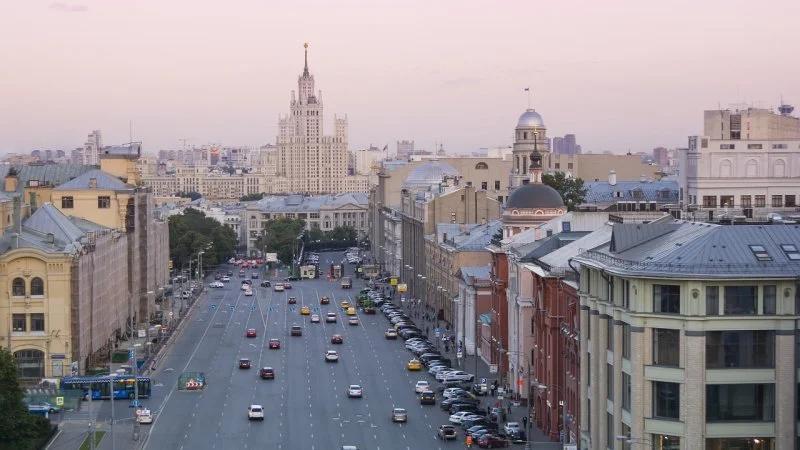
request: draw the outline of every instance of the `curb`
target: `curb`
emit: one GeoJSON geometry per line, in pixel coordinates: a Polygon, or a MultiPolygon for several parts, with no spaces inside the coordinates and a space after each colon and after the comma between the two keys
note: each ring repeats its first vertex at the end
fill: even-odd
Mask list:
{"type": "Polygon", "coordinates": [[[150,361],[150,364],[147,364],[147,368],[143,372],[143,376],[148,376],[151,372],[151,366],[162,358],[164,353],[172,346],[174,342],[182,333],[190,315],[192,314],[196,304],[200,301],[201,297],[207,293],[206,289],[204,288],[200,295],[199,295],[188,309],[187,312],[174,331],[170,336],[167,342],[156,354],[150,361]]]}

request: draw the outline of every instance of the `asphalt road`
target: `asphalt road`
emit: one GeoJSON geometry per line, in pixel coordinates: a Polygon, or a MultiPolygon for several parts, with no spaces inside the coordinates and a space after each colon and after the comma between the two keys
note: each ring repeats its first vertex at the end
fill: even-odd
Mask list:
{"type": "MultiPolygon", "coordinates": [[[[444,443],[435,438],[436,427],[447,422],[447,414],[435,406],[420,406],[413,389],[415,382],[422,379],[435,383],[426,372],[407,372],[404,365],[412,355],[403,348],[403,340],[389,341],[382,335],[389,324],[382,314],[365,315],[359,311],[360,325],[351,327],[339,303],[344,298],[353,303],[364,281],[354,279],[353,289],[345,290],[323,278],[294,282],[291,290],[276,293],[270,288],[255,287],[255,296],[246,297],[240,289],[240,279],[236,275],[224,289],[212,289],[195,307],[184,330],[152,375],[155,395],[145,403],[156,413],[155,424],[141,426],[146,449],[238,449],[259,448],[282,449],[338,449],[343,445],[354,445],[360,449],[430,449],[463,448],[463,440],[444,443]],[[178,376],[183,371],[200,371],[206,374],[207,386],[203,391],[187,392],[175,390],[178,376]],[[410,412],[408,424],[393,424],[389,418],[392,407],[404,407],[410,412]],[[247,406],[261,403],[266,411],[264,422],[247,421],[247,406]],[[346,389],[349,384],[360,384],[364,389],[364,398],[348,399],[346,389]],[[322,317],[322,323],[312,324],[309,316],[301,316],[299,310],[305,304],[322,317]],[[276,370],[276,380],[260,380],[257,370],[269,365],[276,370]],[[331,348],[340,352],[339,363],[325,363],[323,354],[331,348]],[[289,337],[289,329],[294,323],[303,326],[303,337],[289,337]],[[271,337],[281,339],[281,350],[270,350],[266,344],[271,337]],[[238,359],[244,357],[252,359],[252,369],[238,369],[238,359]],[[334,333],[344,336],[344,345],[332,345],[329,340],[334,333]],[[338,320],[335,324],[324,323],[326,312],[336,312],[338,320]],[[245,338],[246,328],[257,328],[258,338],[245,338]],[[331,298],[331,305],[319,305],[319,298],[325,294],[331,298]],[[297,297],[297,305],[288,305],[288,296],[297,297]]],[[[327,259],[341,259],[340,254],[321,254],[323,268],[327,259]]]]}

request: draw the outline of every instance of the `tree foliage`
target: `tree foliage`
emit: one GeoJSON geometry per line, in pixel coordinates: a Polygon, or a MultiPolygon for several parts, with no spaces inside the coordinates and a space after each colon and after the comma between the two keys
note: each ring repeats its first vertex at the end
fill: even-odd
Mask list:
{"type": "Polygon", "coordinates": [[[171,216],[169,220],[170,244],[170,254],[175,267],[188,266],[189,258],[195,258],[199,251],[204,251],[203,260],[205,265],[217,265],[233,255],[237,242],[236,233],[230,228],[213,219],[208,217],[202,212],[192,208],[187,208],[183,214],[171,216]]]}
{"type": "Polygon", "coordinates": [[[18,382],[16,362],[12,354],[6,349],[0,347],[0,412],[0,448],[13,448],[18,449],[29,448],[31,441],[44,438],[50,431],[49,422],[45,418],[29,414],[23,402],[23,392],[18,382]]]}
{"type": "Polygon", "coordinates": [[[499,247],[502,245],[503,233],[502,227],[501,229],[498,229],[496,233],[492,236],[491,240],[491,244],[496,246],[499,247]]]}
{"type": "Polygon", "coordinates": [[[180,197],[187,197],[191,199],[193,201],[198,199],[202,197],[200,193],[192,191],[187,192],[181,191],[175,193],[175,196],[180,197]]]}
{"type": "Polygon", "coordinates": [[[543,183],[555,189],[561,196],[564,203],[570,211],[574,210],[576,207],[584,202],[587,191],[584,185],[584,181],[580,178],[569,178],[562,172],[556,172],[553,174],[545,174],[541,177],[543,183]]]}
{"type": "Polygon", "coordinates": [[[240,198],[240,201],[255,201],[260,200],[264,197],[264,193],[256,193],[254,194],[249,194],[245,195],[240,198]]]}
{"type": "Polygon", "coordinates": [[[305,225],[305,221],[301,219],[281,218],[277,218],[269,221],[265,223],[264,229],[256,242],[256,247],[266,253],[277,253],[278,259],[285,264],[290,264],[297,244],[297,239],[303,232],[305,225]]]}

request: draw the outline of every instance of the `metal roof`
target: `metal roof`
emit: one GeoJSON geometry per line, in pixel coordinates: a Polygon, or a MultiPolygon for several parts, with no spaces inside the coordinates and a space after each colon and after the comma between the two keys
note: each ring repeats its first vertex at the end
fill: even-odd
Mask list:
{"type": "Polygon", "coordinates": [[[296,195],[278,196],[266,197],[248,206],[249,211],[255,209],[264,212],[300,212],[317,211],[321,209],[337,209],[348,205],[352,205],[362,208],[367,208],[369,203],[367,194],[361,193],[344,193],[336,195],[328,195],[310,196],[296,195]]]}
{"type": "Polygon", "coordinates": [[[56,187],[55,190],[82,190],[91,189],[121,191],[133,191],[134,187],[123,182],[118,178],[99,169],[94,169],[81,174],[75,178],[56,187]],[[90,187],[92,183],[93,178],[95,181],[94,187],[90,187]]]}
{"type": "Polygon", "coordinates": [[[463,280],[468,283],[470,282],[470,278],[474,278],[476,280],[490,280],[490,271],[488,265],[481,266],[466,266],[459,269],[463,280]]]}
{"type": "Polygon", "coordinates": [[[611,185],[608,181],[598,181],[586,182],[584,185],[587,191],[583,204],[599,204],[614,203],[622,201],[654,201],[660,203],[678,203],[679,187],[677,181],[671,180],[662,180],[660,181],[617,181],[615,185],[611,185]]]}
{"type": "Polygon", "coordinates": [[[97,166],[70,164],[36,164],[32,165],[22,165],[16,166],[0,165],[0,177],[4,178],[12,166],[17,172],[17,176],[19,181],[17,191],[20,192],[32,181],[36,182],[41,186],[57,186],[70,180],[88,171],[97,169],[97,166]]]}

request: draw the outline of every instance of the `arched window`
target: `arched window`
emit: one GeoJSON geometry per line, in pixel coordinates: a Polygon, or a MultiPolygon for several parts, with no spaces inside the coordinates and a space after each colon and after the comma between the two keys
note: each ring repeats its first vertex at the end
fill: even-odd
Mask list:
{"type": "Polygon", "coordinates": [[[777,160],[774,162],[773,169],[773,177],[785,177],[785,164],[783,160],[777,160]]]}
{"type": "Polygon", "coordinates": [[[42,279],[38,277],[34,277],[31,282],[31,296],[44,296],[44,283],[42,279]]]}
{"type": "Polygon", "coordinates": [[[478,170],[488,170],[488,165],[484,162],[480,162],[476,164],[475,169],[478,170]]]}
{"type": "Polygon", "coordinates": [[[45,376],[44,369],[44,353],[41,351],[33,349],[27,349],[14,352],[14,357],[17,363],[17,373],[19,378],[42,378],[45,376]]]}
{"type": "Polygon", "coordinates": [[[747,163],[745,167],[745,176],[748,177],[757,177],[758,175],[758,164],[756,160],[752,159],[747,162],[747,163]]]}
{"type": "Polygon", "coordinates": [[[732,174],[732,165],[730,161],[731,160],[724,159],[720,164],[720,177],[730,177],[732,174]]]}
{"type": "Polygon", "coordinates": [[[25,282],[22,278],[16,277],[12,282],[12,295],[16,297],[23,297],[26,293],[25,282]]]}

